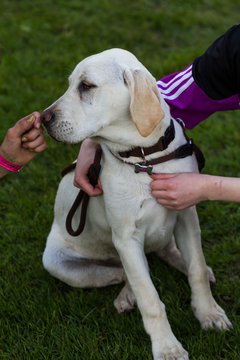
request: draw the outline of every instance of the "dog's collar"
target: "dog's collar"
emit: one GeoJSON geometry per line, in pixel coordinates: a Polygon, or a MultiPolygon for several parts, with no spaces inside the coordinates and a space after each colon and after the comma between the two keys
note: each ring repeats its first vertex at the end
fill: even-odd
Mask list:
{"type": "Polygon", "coordinates": [[[185,144],[183,145],[182,145],[172,152],[168,154],[151,160],[146,160],[144,156],[142,160],[144,161],[133,164],[134,166],[135,173],[143,172],[147,172],[150,176],[153,172],[153,165],[155,165],[166,162],[173,159],[179,159],[184,158],[193,154],[193,143],[191,139],[185,139],[187,140],[185,144]]]}
{"type": "Polygon", "coordinates": [[[122,158],[137,157],[141,157],[141,158],[154,153],[165,150],[174,139],[175,137],[175,129],[173,119],[171,119],[170,124],[166,130],[163,136],[161,136],[157,143],[155,145],[145,148],[147,147],[137,147],[131,150],[127,151],[119,152],[118,155],[122,158]]]}
{"type": "Polygon", "coordinates": [[[191,155],[195,153],[198,162],[199,170],[203,169],[205,161],[204,157],[201,151],[185,133],[184,124],[176,119],[181,126],[183,130],[186,141],[186,143],[182,145],[169,154],[158,157],[151,160],[146,160],[145,156],[161,151],[165,150],[175,137],[175,131],[174,122],[172,118],[169,126],[166,130],[164,134],[155,145],[147,148],[142,147],[138,147],[128,151],[124,152],[119,152],[118,155],[119,155],[118,159],[130,165],[134,165],[135,173],[145,172],[151,175],[153,171],[153,165],[159,164],[174,159],[179,159],[184,158],[191,155]],[[133,163],[126,161],[126,158],[130,157],[130,156],[143,158],[142,162],[133,163]]]}
{"type": "Polygon", "coordinates": [[[148,147],[137,147],[128,151],[118,152],[118,158],[127,164],[134,165],[135,171],[137,173],[142,172],[146,172],[151,176],[153,169],[153,165],[170,160],[173,153],[165,156],[162,156],[156,159],[152,160],[146,160],[145,157],[146,156],[165,150],[174,139],[175,137],[175,131],[174,122],[171,118],[170,124],[165,131],[164,135],[160,137],[158,141],[155,145],[148,147]],[[140,162],[134,163],[127,161],[128,157],[138,157],[144,159],[140,162]]]}

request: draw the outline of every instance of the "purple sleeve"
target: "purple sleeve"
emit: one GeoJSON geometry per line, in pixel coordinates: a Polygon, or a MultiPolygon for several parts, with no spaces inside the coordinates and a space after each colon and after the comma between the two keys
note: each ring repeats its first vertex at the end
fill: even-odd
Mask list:
{"type": "Polygon", "coordinates": [[[192,75],[192,65],[191,65],[182,71],[171,74],[163,78],[156,83],[162,96],[170,107],[171,115],[175,118],[181,119],[185,123],[186,128],[191,129],[201,122],[208,118],[212,114],[217,111],[235,110],[240,108],[239,95],[234,95],[222,100],[215,100],[206,95],[200,87],[196,83],[192,75]]]}

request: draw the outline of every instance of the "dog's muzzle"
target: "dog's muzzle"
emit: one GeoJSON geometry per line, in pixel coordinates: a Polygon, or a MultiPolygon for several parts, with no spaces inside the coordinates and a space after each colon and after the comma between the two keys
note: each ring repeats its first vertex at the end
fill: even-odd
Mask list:
{"type": "Polygon", "coordinates": [[[59,117],[60,111],[55,108],[51,107],[49,107],[49,108],[43,111],[40,116],[42,123],[46,130],[49,135],[55,140],[61,142],[69,142],[69,134],[71,135],[73,132],[73,128],[72,124],[68,121],[62,119],[60,115],[59,117]]]}
{"type": "Polygon", "coordinates": [[[52,110],[50,108],[45,110],[41,113],[40,118],[42,123],[47,132],[54,140],[59,141],[58,137],[56,133],[56,119],[57,121],[56,113],[52,110]]]}
{"type": "Polygon", "coordinates": [[[50,109],[47,109],[43,111],[40,116],[41,120],[41,121],[46,129],[47,130],[49,130],[53,124],[53,123],[55,120],[56,116],[54,112],[50,109]]]}

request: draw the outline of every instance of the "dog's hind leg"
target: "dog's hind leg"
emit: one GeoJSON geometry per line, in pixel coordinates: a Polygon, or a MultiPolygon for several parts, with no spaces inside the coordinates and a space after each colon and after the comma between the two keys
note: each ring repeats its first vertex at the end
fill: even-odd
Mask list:
{"type": "Polygon", "coordinates": [[[104,287],[110,285],[121,283],[125,280],[124,271],[121,265],[121,263],[111,259],[105,260],[100,260],[84,258],[77,252],[69,248],[66,244],[62,236],[58,230],[57,226],[53,227],[48,238],[47,244],[43,256],[43,263],[44,267],[50,274],[69,285],[75,287],[83,288],[98,287],[104,287]]]}
{"type": "Polygon", "coordinates": [[[118,296],[114,301],[114,305],[118,312],[118,313],[122,313],[131,311],[135,306],[136,302],[136,299],[130,286],[130,285],[127,280],[125,285],[121,291],[118,296]]]}
{"type": "Polygon", "coordinates": [[[174,237],[173,237],[171,241],[166,246],[166,247],[156,252],[157,256],[162,260],[175,268],[186,275],[187,275],[187,269],[185,264],[183,260],[180,252],[176,245],[174,237]]]}
{"type": "MultiPolygon", "coordinates": [[[[168,243],[166,247],[157,252],[156,253],[156,254],[159,258],[165,262],[178,270],[187,276],[188,272],[185,263],[179,250],[176,245],[176,243],[174,238],[173,236],[171,242],[168,243]]],[[[216,281],[213,271],[211,267],[207,266],[207,271],[209,279],[210,282],[215,283],[216,281]]]]}

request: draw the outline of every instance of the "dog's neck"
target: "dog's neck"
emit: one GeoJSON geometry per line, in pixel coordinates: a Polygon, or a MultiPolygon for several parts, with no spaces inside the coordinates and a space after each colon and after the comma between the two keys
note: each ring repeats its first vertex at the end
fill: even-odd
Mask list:
{"type": "Polygon", "coordinates": [[[136,147],[148,147],[152,146],[157,143],[160,137],[163,136],[167,128],[169,127],[171,118],[167,117],[161,121],[150,135],[146,137],[141,136],[138,131],[135,125],[132,121],[123,121],[114,123],[99,131],[98,134],[94,138],[95,141],[101,144],[105,144],[113,154],[118,152],[127,151],[136,147]]]}

